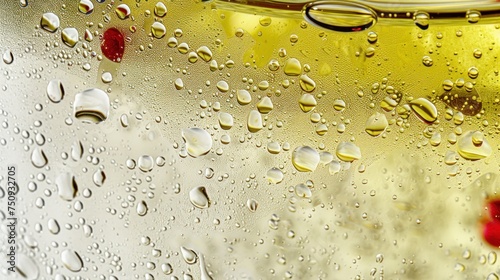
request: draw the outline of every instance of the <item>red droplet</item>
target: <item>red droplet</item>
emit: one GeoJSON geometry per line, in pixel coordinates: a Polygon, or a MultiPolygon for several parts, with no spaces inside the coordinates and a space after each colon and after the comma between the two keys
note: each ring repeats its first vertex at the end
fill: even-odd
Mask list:
{"type": "Polygon", "coordinates": [[[114,62],[121,62],[124,52],[125,45],[124,38],[122,34],[118,29],[114,28],[108,28],[104,33],[101,39],[101,50],[104,56],[110,60],[114,62]]]}
{"type": "Polygon", "coordinates": [[[485,224],[483,230],[483,236],[486,242],[495,247],[500,247],[500,221],[490,221],[485,224]]]}
{"type": "Polygon", "coordinates": [[[492,202],[488,203],[488,210],[491,218],[496,221],[500,222],[500,200],[496,200],[494,201],[490,201],[492,202]]]}

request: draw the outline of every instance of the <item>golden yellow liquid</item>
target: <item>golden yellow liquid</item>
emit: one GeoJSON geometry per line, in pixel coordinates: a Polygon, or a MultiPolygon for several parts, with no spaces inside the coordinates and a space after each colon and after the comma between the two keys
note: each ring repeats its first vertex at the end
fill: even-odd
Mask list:
{"type": "Polygon", "coordinates": [[[93,2],[94,10],[88,16],[78,10],[78,1],[32,1],[25,7],[9,2],[0,11],[2,25],[0,43],[1,53],[13,52],[12,63],[0,62],[1,78],[0,108],[2,113],[0,166],[4,177],[8,163],[19,166],[17,274],[0,273],[10,279],[263,279],[498,279],[497,249],[483,240],[481,228],[487,216],[486,201],[497,196],[498,186],[499,31],[498,26],[477,24],[431,25],[426,31],[414,26],[377,25],[362,32],[342,33],[320,29],[300,19],[247,14],[217,8],[216,3],[163,1],[168,10],[163,18],[154,14],[156,1],[93,2]],[[109,115],[83,118],[74,115],[77,94],[93,87],[102,90],[109,98],[109,115]],[[126,39],[122,62],[113,63],[101,54],[99,35],[112,26],[121,31],[126,39]],[[43,13],[56,13],[61,25],[54,34],[39,27],[43,13]],[[57,104],[47,96],[47,85],[54,79],[60,80],[66,94],[57,104]],[[77,28],[79,40],[73,48],[64,44],[60,34],[65,27],[77,28]],[[130,7],[130,16],[114,12],[120,3],[130,7]],[[77,188],[63,189],[73,175],[77,188]],[[85,29],[93,35],[93,40],[84,40],[85,29]]]}

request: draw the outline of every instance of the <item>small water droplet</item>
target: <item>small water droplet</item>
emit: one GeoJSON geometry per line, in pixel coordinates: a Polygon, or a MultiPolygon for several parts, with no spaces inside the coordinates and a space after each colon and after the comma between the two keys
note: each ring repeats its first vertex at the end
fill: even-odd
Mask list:
{"type": "Polygon", "coordinates": [[[60,102],[63,98],[65,93],[64,88],[60,80],[54,79],[56,80],[51,80],[48,84],[46,92],[48,97],[52,102],[56,103],[60,102]]]}
{"type": "Polygon", "coordinates": [[[60,231],[60,227],[58,221],[54,219],[49,219],[47,225],[47,226],[49,230],[52,234],[58,234],[60,231]]]}
{"type": "Polygon", "coordinates": [[[302,95],[301,96],[299,100],[299,105],[302,111],[304,112],[308,112],[314,109],[317,104],[317,102],[314,96],[310,94],[307,93],[302,95]]]}
{"type": "Polygon", "coordinates": [[[99,169],[100,170],[96,170],[96,171],[93,175],[93,181],[96,186],[101,187],[104,183],[106,179],[106,175],[105,175],[104,171],[99,169]]]}
{"type": "Polygon", "coordinates": [[[111,83],[113,79],[112,74],[109,72],[103,72],[103,75],[102,73],[101,78],[102,82],[107,83],[105,84],[110,83],[111,83]]]}
{"type": "Polygon", "coordinates": [[[428,67],[432,66],[433,65],[433,61],[431,57],[429,56],[423,56],[422,61],[423,65],[424,65],[428,67]]]}
{"type": "Polygon", "coordinates": [[[182,136],[186,144],[187,151],[191,157],[197,157],[208,153],[212,147],[212,138],[209,133],[202,129],[198,128],[191,128],[187,129],[182,129],[182,136]]]}
{"type": "Polygon", "coordinates": [[[78,191],[78,187],[75,178],[72,174],[68,172],[66,172],[59,174],[59,175],[56,179],[55,183],[58,190],[58,195],[64,200],[69,201],[73,200],[76,196],[78,191]]]}
{"type": "Polygon", "coordinates": [[[216,86],[219,90],[219,91],[224,92],[230,91],[229,90],[229,86],[227,82],[225,81],[219,81],[216,86]]]}
{"type": "Polygon", "coordinates": [[[273,184],[277,184],[281,183],[284,177],[284,176],[283,172],[279,169],[275,167],[267,171],[266,177],[269,182],[273,184]]]}
{"type": "Polygon", "coordinates": [[[64,266],[69,270],[73,272],[79,272],[83,267],[83,262],[81,258],[78,253],[69,249],[65,249],[61,254],[61,260],[64,266]]]}
{"type": "Polygon", "coordinates": [[[306,185],[302,183],[297,185],[296,185],[294,189],[295,190],[295,194],[299,197],[304,198],[310,198],[312,195],[311,189],[306,185]]]}
{"type": "Polygon", "coordinates": [[[222,112],[220,112],[218,117],[220,126],[222,129],[226,130],[231,129],[234,123],[232,115],[228,113],[222,112]]]}
{"type": "Polygon", "coordinates": [[[58,29],[60,25],[60,21],[58,16],[53,13],[49,13],[51,12],[43,14],[40,24],[40,26],[45,30],[54,33],[58,29]]]}
{"type": "Polygon", "coordinates": [[[81,159],[83,155],[84,149],[83,151],[83,146],[80,140],[75,140],[72,145],[71,148],[71,158],[75,161],[77,161],[81,159]]]}
{"type": "Polygon", "coordinates": [[[468,75],[471,79],[475,79],[477,78],[479,74],[479,70],[475,67],[472,67],[468,69],[468,75]]]}
{"type": "Polygon", "coordinates": [[[340,99],[336,99],[333,103],[333,108],[337,111],[342,111],[346,108],[346,104],[344,100],[340,99]]]}
{"type": "Polygon", "coordinates": [[[110,107],[110,103],[108,95],[103,91],[99,89],[95,88],[91,88],[79,93],[75,94],[74,109],[74,113],[75,117],[79,119],[83,122],[90,123],[98,123],[103,121],[107,119],[109,112],[110,107]]]}
{"type": "Polygon", "coordinates": [[[254,199],[248,199],[246,204],[248,209],[252,212],[256,212],[256,211],[258,207],[258,202],[254,199]]]}
{"type": "Polygon", "coordinates": [[[367,39],[369,43],[373,43],[372,44],[377,42],[378,38],[378,34],[376,32],[370,31],[372,32],[369,32],[367,37],[368,37],[367,39]]]}
{"type": "Polygon", "coordinates": [[[205,62],[209,62],[212,58],[212,53],[210,49],[206,46],[200,46],[202,47],[198,48],[196,52],[198,56],[204,60],[205,62]]]}
{"type": "Polygon", "coordinates": [[[473,24],[474,23],[478,23],[481,18],[481,13],[479,11],[471,10],[467,12],[466,17],[468,22],[473,24]]]}
{"type": "Polygon", "coordinates": [[[189,193],[189,198],[191,203],[198,208],[203,209],[203,208],[207,208],[209,207],[211,203],[206,191],[206,188],[202,186],[198,187],[196,187],[192,189],[189,193]]]}
{"type": "Polygon", "coordinates": [[[300,86],[303,91],[310,92],[314,91],[316,87],[316,83],[309,77],[306,75],[301,75],[300,78],[299,82],[300,86]]]}
{"type": "Polygon", "coordinates": [[[32,152],[31,157],[31,161],[32,163],[35,167],[40,168],[44,167],[48,162],[47,158],[43,150],[39,147],[35,147],[32,152]]]}

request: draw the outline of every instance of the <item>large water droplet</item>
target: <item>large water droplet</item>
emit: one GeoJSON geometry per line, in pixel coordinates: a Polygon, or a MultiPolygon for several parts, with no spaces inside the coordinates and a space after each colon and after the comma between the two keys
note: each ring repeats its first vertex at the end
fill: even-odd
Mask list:
{"type": "Polygon", "coordinates": [[[306,93],[301,96],[299,100],[299,105],[302,111],[304,112],[308,112],[314,109],[317,104],[317,102],[314,96],[311,94],[306,93]]]}
{"type": "Polygon", "coordinates": [[[312,195],[311,189],[306,185],[302,183],[295,186],[295,194],[299,197],[306,198],[310,198],[312,195]]]}
{"type": "Polygon", "coordinates": [[[37,265],[34,260],[30,257],[22,253],[19,253],[17,257],[16,270],[23,278],[30,280],[34,280],[38,279],[39,275],[39,269],[37,265]]]}
{"type": "Polygon", "coordinates": [[[77,161],[81,159],[83,155],[84,149],[83,151],[83,146],[80,140],[75,140],[72,145],[71,148],[71,158],[75,161],[77,161]]]}
{"type": "Polygon", "coordinates": [[[81,258],[78,253],[69,249],[65,249],[61,254],[61,260],[64,266],[69,270],[73,272],[79,272],[83,267],[83,262],[81,258]]]}
{"type": "Polygon", "coordinates": [[[301,75],[300,78],[299,83],[302,90],[307,92],[311,92],[315,90],[316,86],[316,84],[309,76],[305,75],[301,75]]]}
{"type": "Polygon", "coordinates": [[[123,20],[129,17],[131,12],[131,11],[128,5],[124,4],[119,4],[115,10],[115,11],[118,17],[123,20]]]}
{"type": "Polygon", "coordinates": [[[45,30],[53,33],[54,32],[58,29],[60,25],[60,21],[58,16],[53,13],[47,13],[43,14],[40,24],[41,28],[45,30]]]}
{"type": "Polygon", "coordinates": [[[307,21],[324,28],[337,31],[345,32],[360,31],[369,28],[375,24],[377,20],[377,14],[370,8],[357,3],[351,3],[339,1],[326,1],[324,2],[320,1],[318,2],[313,2],[305,6],[303,10],[304,16],[307,21]]]}
{"type": "Polygon", "coordinates": [[[257,108],[260,113],[265,114],[269,113],[274,107],[274,106],[271,99],[269,97],[265,96],[257,103],[257,108]]]}
{"type": "Polygon", "coordinates": [[[192,250],[184,247],[183,246],[179,249],[181,249],[181,253],[183,258],[187,264],[195,264],[198,258],[197,254],[192,250]]]}
{"type": "Polygon", "coordinates": [[[47,226],[49,230],[52,234],[58,234],[60,231],[60,227],[58,221],[54,219],[49,219],[47,223],[47,226]]]}
{"type": "Polygon", "coordinates": [[[80,0],[78,8],[81,13],[88,14],[92,13],[94,7],[93,3],[89,0],[80,0]]]}
{"type": "Polygon", "coordinates": [[[201,186],[200,187],[196,187],[192,189],[189,193],[189,198],[191,203],[198,208],[208,208],[210,205],[210,200],[207,194],[206,189],[205,187],[201,186]]]}
{"type": "Polygon", "coordinates": [[[263,123],[261,114],[256,110],[251,110],[248,116],[247,123],[247,127],[250,132],[254,133],[262,129],[263,127],[263,123]]]}
{"type": "Polygon", "coordinates": [[[464,158],[470,160],[477,160],[485,158],[491,155],[493,151],[492,148],[486,140],[481,132],[477,131],[469,131],[460,138],[458,142],[458,153],[464,158]]]}
{"type": "Polygon", "coordinates": [[[361,153],[360,148],[353,143],[351,142],[342,142],[337,145],[336,153],[337,157],[343,161],[350,162],[361,158],[361,153]]]}
{"type": "Polygon", "coordinates": [[[310,172],[314,171],[319,163],[320,159],[319,153],[314,149],[308,146],[302,146],[295,149],[292,154],[292,163],[297,170],[301,172],[310,172]]]}
{"type": "Polygon", "coordinates": [[[86,123],[98,123],[103,121],[107,119],[109,112],[110,107],[110,103],[108,95],[103,91],[99,89],[95,88],[91,88],[79,93],[75,94],[74,109],[74,113],[75,117],[86,123]]]}
{"type": "Polygon", "coordinates": [[[3,62],[6,64],[11,64],[14,60],[13,53],[9,50],[7,50],[7,52],[6,50],[2,56],[3,62]]]}
{"type": "Polygon", "coordinates": [[[106,179],[106,176],[103,170],[99,169],[93,174],[93,181],[96,186],[101,187],[104,183],[106,179]]]}
{"type": "Polygon", "coordinates": [[[200,46],[202,47],[198,48],[196,52],[198,56],[204,60],[204,61],[209,62],[212,58],[212,53],[210,49],[206,46],[200,46]]]}
{"type": "Polygon", "coordinates": [[[63,29],[63,31],[61,33],[61,37],[64,44],[70,47],[74,47],[79,40],[79,36],[78,32],[76,28],[71,28],[70,27],[63,29]]]}
{"type": "Polygon", "coordinates": [[[427,123],[432,123],[436,121],[437,119],[438,113],[437,109],[433,103],[427,99],[425,98],[418,98],[412,101],[411,100],[410,105],[412,109],[415,113],[418,118],[427,123]]]}
{"type": "Polygon", "coordinates": [[[35,167],[40,168],[44,167],[48,162],[47,158],[43,150],[39,147],[35,147],[32,152],[31,157],[31,161],[32,163],[35,167]]]}
{"type": "Polygon", "coordinates": [[[139,169],[144,172],[149,172],[153,169],[154,165],[154,158],[148,155],[143,155],[141,156],[140,156],[137,162],[139,169]]]}
{"type": "Polygon", "coordinates": [[[368,118],[368,119],[365,126],[365,130],[369,135],[373,136],[377,136],[384,132],[388,125],[387,117],[383,114],[377,112],[368,118]]]}
{"type": "Polygon", "coordinates": [[[246,105],[250,103],[252,99],[251,94],[246,90],[238,90],[237,93],[237,99],[239,104],[242,105],[246,105]]]}
{"type": "Polygon", "coordinates": [[[208,153],[212,147],[212,142],[213,144],[212,138],[209,133],[204,130],[200,128],[191,128],[187,129],[182,129],[182,136],[186,144],[187,151],[191,157],[197,157],[208,153]]]}
{"type": "Polygon", "coordinates": [[[219,112],[219,123],[222,129],[226,130],[230,129],[233,125],[234,123],[232,115],[228,113],[221,112],[220,114],[219,112]]]}
{"type": "Polygon", "coordinates": [[[151,32],[154,37],[158,39],[160,39],[164,37],[166,33],[166,27],[160,22],[154,22],[151,27],[151,32]]]}
{"type": "Polygon", "coordinates": [[[67,201],[71,201],[75,198],[78,191],[78,187],[75,178],[72,173],[66,172],[65,173],[58,174],[60,175],[56,178],[56,186],[58,190],[58,195],[63,199],[67,201]]]}
{"type": "Polygon", "coordinates": [[[136,210],[138,215],[140,216],[144,216],[146,215],[148,211],[148,207],[145,201],[143,200],[141,200],[137,205],[136,210]]]}
{"type": "Polygon", "coordinates": [[[47,90],[47,95],[50,100],[55,103],[56,103],[60,102],[63,98],[65,93],[64,88],[60,80],[54,79],[56,80],[52,80],[48,83],[47,90]]]}
{"type": "Polygon", "coordinates": [[[297,76],[301,74],[302,68],[301,64],[299,60],[295,58],[289,58],[285,63],[284,68],[283,66],[284,72],[285,74],[291,76],[297,76]]]}
{"type": "Polygon", "coordinates": [[[420,29],[424,30],[428,29],[429,25],[430,17],[428,13],[426,12],[421,11],[417,11],[414,15],[414,17],[413,17],[415,25],[417,25],[420,29]]]}
{"type": "Polygon", "coordinates": [[[278,168],[274,167],[267,171],[266,177],[269,182],[275,184],[282,182],[284,175],[282,171],[278,168]]]}
{"type": "Polygon", "coordinates": [[[155,6],[154,11],[155,15],[159,17],[163,17],[165,16],[167,12],[167,8],[164,3],[160,2],[158,2],[155,6]]]}

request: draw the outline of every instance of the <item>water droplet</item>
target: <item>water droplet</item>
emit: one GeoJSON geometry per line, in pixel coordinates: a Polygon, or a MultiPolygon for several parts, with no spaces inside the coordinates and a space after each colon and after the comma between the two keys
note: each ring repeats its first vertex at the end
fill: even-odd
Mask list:
{"type": "Polygon", "coordinates": [[[486,280],[499,280],[500,278],[496,273],[493,272],[491,273],[487,276],[486,280]]]}
{"type": "Polygon", "coordinates": [[[437,132],[433,134],[429,140],[429,142],[432,146],[436,146],[440,145],[442,138],[441,139],[441,134],[437,132]]]}
{"type": "Polygon", "coordinates": [[[113,79],[112,74],[109,72],[103,72],[103,74],[101,76],[101,80],[105,83],[111,83],[113,79]]]}
{"type": "Polygon", "coordinates": [[[248,209],[252,212],[256,212],[258,206],[258,202],[254,199],[248,199],[246,204],[248,209]]]}
{"type": "Polygon", "coordinates": [[[386,116],[383,114],[377,112],[368,118],[368,119],[365,126],[365,130],[369,135],[373,136],[377,136],[381,134],[385,131],[388,126],[388,122],[386,116]]]}
{"type": "Polygon", "coordinates": [[[40,168],[44,167],[48,162],[47,158],[43,150],[39,147],[35,147],[32,152],[31,157],[31,161],[32,163],[35,167],[40,168]]]}
{"type": "Polygon", "coordinates": [[[167,12],[167,8],[163,2],[158,2],[155,6],[154,10],[154,14],[159,17],[163,17],[165,16],[167,12]]]}
{"type": "Polygon", "coordinates": [[[191,157],[197,157],[208,153],[212,147],[212,138],[209,133],[202,129],[198,128],[191,128],[187,129],[182,129],[182,136],[186,144],[187,151],[191,157]]]}
{"type": "Polygon", "coordinates": [[[289,76],[297,76],[301,74],[302,68],[301,64],[299,60],[295,58],[290,58],[285,62],[284,69],[284,73],[289,76]]]}
{"type": "Polygon", "coordinates": [[[93,175],[93,181],[96,186],[101,187],[104,183],[106,179],[106,175],[105,175],[104,171],[99,169],[100,170],[96,170],[96,171],[93,175]]]}
{"type": "Polygon", "coordinates": [[[297,170],[301,172],[310,172],[314,171],[319,163],[320,159],[319,153],[314,149],[308,146],[302,146],[295,149],[292,154],[292,163],[297,170]]]}
{"type": "Polygon", "coordinates": [[[432,123],[436,121],[437,120],[438,112],[436,107],[432,102],[425,98],[418,98],[416,99],[411,101],[410,104],[411,108],[415,113],[418,118],[427,123],[432,123]]]}
{"type": "Polygon", "coordinates": [[[69,249],[65,249],[61,254],[61,260],[64,266],[69,270],[73,272],[79,272],[83,267],[83,262],[81,258],[78,253],[69,249]]]}
{"type": "Polygon", "coordinates": [[[299,100],[299,105],[302,111],[304,112],[308,112],[314,109],[317,104],[317,102],[314,96],[310,94],[306,93],[301,96],[299,100]]]}
{"type": "Polygon", "coordinates": [[[241,89],[243,90],[237,90],[237,100],[240,105],[245,105],[249,104],[252,100],[251,94],[246,90],[241,89]]]}
{"type": "Polygon", "coordinates": [[[336,31],[347,32],[359,31],[367,29],[374,25],[377,20],[377,15],[373,10],[359,3],[351,3],[339,1],[330,3],[321,1],[319,2],[313,2],[305,6],[303,10],[305,18],[308,22],[312,23],[321,27],[336,31]]]}
{"type": "Polygon", "coordinates": [[[172,266],[168,263],[165,263],[161,265],[162,272],[166,275],[170,275],[173,271],[173,270],[172,266]]]}
{"type": "Polygon", "coordinates": [[[174,85],[177,90],[179,90],[183,88],[184,88],[184,84],[181,78],[177,78],[174,82],[174,85]]]}
{"type": "Polygon", "coordinates": [[[346,102],[341,99],[336,99],[333,103],[333,108],[337,111],[343,111],[346,107],[346,102]]]}
{"type": "Polygon", "coordinates": [[[492,149],[482,133],[478,131],[469,131],[460,138],[458,142],[458,152],[464,159],[473,160],[477,160],[485,158],[492,154],[492,149]]]}
{"type": "Polygon", "coordinates": [[[207,270],[207,267],[203,253],[202,255],[201,253],[199,257],[200,261],[200,272],[201,280],[213,280],[213,278],[212,278],[207,270]]]}
{"type": "Polygon", "coordinates": [[[473,24],[474,23],[478,23],[481,18],[481,13],[479,11],[471,10],[467,12],[466,17],[468,22],[473,24]]]}
{"type": "Polygon", "coordinates": [[[269,61],[268,66],[269,70],[273,71],[277,71],[278,70],[280,66],[279,62],[275,59],[273,59],[269,61]]]}
{"type": "Polygon", "coordinates": [[[305,184],[301,183],[301,184],[296,185],[294,189],[295,190],[295,194],[299,197],[304,198],[310,198],[312,195],[311,189],[307,186],[305,184]]]}
{"type": "Polygon", "coordinates": [[[14,61],[14,57],[12,52],[9,50],[7,50],[7,52],[6,50],[2,56],[3,62],[6,64],[10,64],[14,61]]]}
{"type": "Polygon", "coordinates": [[[222,129],[226,130],[231,129],[234,123],[232,115],[228,113],[221,112],[220,114],[219,112],[219,123],[222,129]]]}
{"type": "Polygon", "coordinates": [[[71,158],[75,161],[77,161],[81,159],[83,155],[83,147],[82,143],[78,140],[75,140],[72,145],[71,148],[71,158]]]}
{"type": "Polygon", "coordinates": [[[56,179],[55,183],[58,190],[58,195],[64,200],[69,201],[73,200],[76,196],[78,191],[78,187],[75,178],[72,174],[68,172],[66,172],[59,174],[59,175],[56,179]]]}
{"type": "Polygon", "coordinates": [[[115,11],[118,17],[123,20],[129,17],[131,12],[129,6],[125,4],[119,4],[115,10],[115,11]]]}
{"type": "Polygon", "coordinates": [[[229,86],[227,82],[225,81],[219,81],[216,86],[217,86],[218,89],[222,92],[227,92],[229,90],[229,86]]]}
{"type": "Polygon", "coordinates": [[[189,51],[189,45],[186,43],[182,43],[178,45],[178,48],[177,48],[180,53],[185,54],[189,51]]]}
{"type": "Polygon", "coordinates": [[[158,22],[154,22],[151,27],[151,31],[153,36],[158,39],[160,39],[164,37],[166,33],[166,28],[163,24],[163,23],[158,22]]]}
{"type": "Polygon", "coordinates": [[[424,30],[428,29],[429,25],[430,17],[428,13],[421,11],[417,11],[414,15],[414,22],[420,29],[424,30]]]}
{"type": "Polygon", "coordinates": [[[60,80],[54,79],[56,80],[51,80],[48,84],[46,92],[48,97],[52,102],[56,103],[60,102],[63,98],[65,93],[64,88],[60,80]]]}
{"type": "Polygon", "coordinates": [[[189,264],[193,264],[197,262],[198,257],[196,253],[193,250],[183,247],[184,246],[180,247],[182,256],[186,263],[189,264]]]}
{"type": "Polygon", "coordinates": [[[336,150],[336,154],[339,159],[343,161],[350,162],[357,160],[361,158],[361,153],[360,148],[353,143],[351,142],[342,142],[340,143],[339,143],[336,150]]]}
{"type": "Polygon", "coordinates": [[[445,91],[449,91],[452,90],[454,83],[450,80],[444,80],[442,84],[442,86],[445,91]]]}
{"type": "Polygon", "coordinates": [[[53,13],[46,13],[44,14],[43,15],[40,24],[40,26],[45,30],[54,33],[58,29],[60,25],[60,21],[58,16],[53,13]]]}
{"type": "Polygon", "coordinates": [[[108,95],[103,91],[99,89],[95,88],[91,88],[79,93],[75,94],[74,109],[74,113],[75,117],[79,119],[83,122],[90,123],[98,123],[103,121],[107,119],[109,112],[110,107],[110,103],[108,95]]]}
{"type": "Polygon", "coordinates": [[[299,82],[300,86],[303,91],[310,92],[314,91],[316,87],[316,83],[309,77],[306,75],[301,75],[300,78],[299,82]]]}
{"type": "Polygon", "coordinates": [[[204,60],[205,62],[209,62],[212,58],[212,53],[210,49],[206,46],[200,46],[202,47],[198,48],[196,52],[198,56],[204,60]]]}
{"type": "Polygon", "coordinates": [[[139,169],[144,172],[149,172],[153,169],[154,165],[154,158],[148,155],[143,155],[141,156],[140,156],[137,162],[138,164],[139,169]]]}
{"type": "Polygon", "coordinates": [[[422,61],[423,65],[424,65],[428,67],[432,66],[433,65],[433,61],[431,57],[429,56],[423,56],[422,61]]]}
{"type": "Polygon", "coordinates": [[[272,102],[270,98],[266,96],[265,95],[257,104],[257,108],[260,113],[265,114],[269,113],[274,107],[272,102]]]}
{"type": "Polygon", "coordinates": [[[120,62],[123,56],[125,48],[125,44],[124,37],[118,29],[114,28],[108,28],[102,36],[101,45],[100,43],[101,50],[104,56],[110,60],[114,62],[120,62]]]}
{"type": "Polygon", "coordinates": [[[198,208],[203,209],[203,208],[207,208],[209,207],[211,203],[206,191],[206,188],[202,186],[198,187],[196,187],[192,189],[189,193],[189,198],[192,204],[198,208]]]}
{"type": "Polygon", "coordinates": [[[369,43],[373,43],[372,44],[377,42],[378,38],[378,34],[375,32],[372,31],[368,33],[368,37],[367,39],[369,43]]]}
{"type": "Polygon", "coordinates": [[[257,132],[263,128],[263,123],[261,114],[256,110],[251,110],[248,116],[247,123],[247,127],[249,131],[253,133],[257,132]]]}
{"type": "Polygon", "coordinates": [[[272,18],[267,16],[262,16],[261,18],[260,16],[259,22],[261,26],[269,26],[272,22],[272,18]]]}
{"type": "Polygon", "coordinates": [[[283,172],[279,169],[274,167],[267,171],[266,177],[269,182],[273,184],[277,184],[281,183],[284,177],[284,176],[283,172]]]}
{"type": "Polygon", "coordinates": [[[47,226],[49,230],[52,234],[58,234],[60,231],[60,227],[58,221],[54,219],[49,219],[47,225],[47,226]]]}
{"type": "Polygon", "coordinates": [[[141,200],[137,205],[136,210],[138,215],[140,216],[144,216],[146,215],[148,211],[148,207],[145,201],[143,200],[141,200]]]}
{"type": "Polygon", "coordinates": [[[479,70],[475,67],[472,67],[468,69],[468,75],[471,79],[475,79],[477,78],[479,74],[479,70]]]}
{"type": "Polygon", "coordinates": [[[35,261],[30,257],[22,253],[19,253],[16,265],[16,271],[24,278],[29,280],[33,280],[38,279],[39,275],[39,269],[35,261]]]}
{"type": "Polygon", "coordinates": [[[476,48],[473,52],[473,56],[478,59],[482,57],[482,53],[481,50],[477,49],[476,48]]]}
{"type": "Polygon", "coordinates": [[[80,0],[78,8],[81,13],[88,14],[92,13],[94,7],[93,3],[89,0],[80,0]]]}
{"type": "Polygon", "coordinates": [[[20,6],[23,7],[23,8],[28,6],[28,0],[20,0],[20,6]]]}

